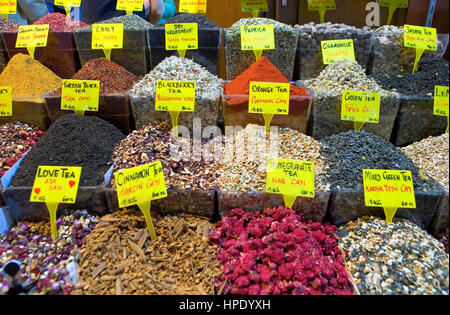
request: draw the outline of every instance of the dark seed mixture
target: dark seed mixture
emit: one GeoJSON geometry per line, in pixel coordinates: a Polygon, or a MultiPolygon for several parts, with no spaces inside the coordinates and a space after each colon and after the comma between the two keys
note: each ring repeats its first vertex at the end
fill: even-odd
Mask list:
{"type": "Polygon", "coordinates": [[[156,28],[164,28],[165,24],[186,23],[197,23],[199,29],[219,29],[219,27],[206,17],[204,15],[200,14],[179,14],[167,19],[165,23],[160,24],[153,26],[156,28]]]}
{"type": "Polygon", "coordinates": [[[439,238],[441,242],[442,243],[443,243],[445,250],[448,255],[449,251],[449,229],[447,228],[445,232],[441,234],[439,238]]]}
{"type": "Polygon", "coordinates": [[[82,116],[74,114],[70,114],[58,119],[50,128],[47,132],[27,155],[24,159],[12,181],[12,186],[25,186],[32,187],[37,169],[39,165],[60,166],[82,166],[80,186],[98,186],[104,181],[104,175],[110,166],[108,162],[115,145],[123,138],[123,134],[116,128],[102,119],[95,117],[82,116]]]}
{"type": "Polygon", "coordinates": [[[366,295],[449,295],[449,256],[445,253],[442,243],[414,224],[406,220],[396,219],[394,223],[390,224],[381,219],[370,217],[364,217],[338,229],[337,234],[340,238],[339,242],[340,246],[346,253],[346,261],[361,294],[366,295]]]}
{"type": "Polygon", "coordinates": [[[363,169],[379,169],[402,170],[409,170],[412,172],[415,191],[425,191],[430,189],[429,185],[420,178],[419,172],[412,162],[399,150],[394,145],[379,137],[370,133],[364,132],[349,131],[323,139],[321,151],[325,164],[329,167],[325,172],[323,182],[330,183],[332,188],[340,189],[363,190],[363,169]]]}

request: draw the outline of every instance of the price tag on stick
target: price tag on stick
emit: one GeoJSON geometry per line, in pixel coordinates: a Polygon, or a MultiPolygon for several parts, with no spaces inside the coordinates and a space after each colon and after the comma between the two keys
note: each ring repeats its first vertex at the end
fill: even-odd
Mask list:
{"type": "Polygon", "coordinates": [[[286,207],[292,208],[295,201],[298,196],[311,198],[315,198],[315,183],[314,162],[299,161],[284,159],[269,159],[267,165],[266,188],[266,193],[279,194],[283,194],[286,207]]]}
{"type": "Polygon", "coordinates": [[[420,26],[404,25],[404,43],[405,47],[414,48],[416,49],[416,57],[413,70],[413,74],[418,70],[418,66],[420,59],[423,54],[425,50],[437,51],[437,33],[435,28],[422,27],[420,26]]]}
{"type": "Polygon", "coordinates": [[[268,12],[268,1],[266,0],[241,0],[241,4],[242,12],[252,12],[253,17],[256,18],[258,17],[260,12],[268,12]]]}
{"type": "Polygon", "coordinates": [[[447,117],[447,126],[446,133],[450,132],[449,131],[449,87],[439,86],[435,86],[434,99],[434,115],[447,117]]]}
{"type": "Polygon", "coordinates": [[[80,115],[84,115],[84,111],[98,111],[100,85],[100,81],[86,80],[62,80],[61,110],[73,110],[80,115]]]}
{"type": "Polygon", "coordinates": [[[166,185],[165,184],[163,169],[160,161],[154,163],[116,172],[115,175],[115,180],[118,198],[119,206],[121,208],[137,205],[143,213],[145,218],[148,230],[152,240],[156,240],[156,234],[150,213],[151,201],[167,197],[166,185]]]}
{"type": "Polygon", "coordinates": [[[198,49],[198,23],[181,23],[179,24],[165,24],[165,36],[166,50],[177,50],[180,56],[184,58],[186,54],[186,50],[194,50],[198,49]]]}
{"type": "Polygon", "coordinates": [[[322,41],[321,44],[324,65],[332,64],[338,61],[346,60],[355,61],[354,43],[352,39],[344,40],[330,40],[322,41]]]}
{"type": "Polygon", "coordinates": [[[368,207],[383,207],[386,217],[386,221],[391,224],[398,208],[408,208],[415,209],[416,205],[413,182],[411,171],[397,170],[375,170],[363,169],[363,180],[365,200],[365,205],[368,207]]]}
{"type": "Polygon", "coordinates": [[[0,86],[0,117],[11,116],[12,116],[12,91],[11,86],[0,86]]]}
{"type": "Polygon", "coordinates": [[[127,14],[133,14],[133,11],[139,11],[137,12],[143,11],[144,7],[144,0],[117,0],[116,10],[122,11],[126,11],[127,14]]]}
{"type": "Polygon", "coordinates": [[[123,24],[93,24],[92,27],[92,49],[103,49],[105,55],[108,60],[111,60],[111,49],[123,49],[123,31],[124,29],[123,24]]]}
{"type": "Polygon", "coordinates": [[[251,82],[250,81],[249,102],[249,113],[256,114],[262,114],[265,121],[266,132],[269,133],[270,129],[270,124],[275,114],[280,115],[288,115],[289,113],[290,83],[251,82]]]}
{"type": "Polygon", "coordinates": [[[274,25],[242,25],[241,28],[241,49],[245,51],[246,50],[253,50],[257,61],[261,56],[263,50],[271,50],[275,49],[274,29],[274,25]]]}
{"type": "Polygon", "coordinates": [[[81,0],[55,0],[54,3],[55,5],[59,5],[64,7],[66,12],[66,15],[69,16],[71,11],[72,7],[80,7],[81,3],[81,0]]]}
{"type": "Polygon", "coordinates": [[[46,203],[50,216],[52,237],[57,238],[56,215],[59,203],[74,204],[76,200],[80,178],[82,167],[48,166],[39,166],[36,175],[35,180],[30,198],[30,202],[42,202],[46,203]]]}
{"type": "Polygon", "coordinates": [[[16,48],[26,48],[28,51],[30,56],[34,59],[34,54],[36,47],[43,47],[47,46],[49,26],[47,23],[42,25],[28,25],[20,26],[19,29],[17,38],[16,43],[16,48]]]}
{"type": "Polygon", "coordinates": [[[8,15],[11,14],[16,14],[17,10],[17,0],[0,0],[0,14],[1,14],[3,18],[8,19],[8,15]]]}
{"type": "Polygon", "coordinates": [[[325,14],[327,10],[336,10],[336,7],[335,0],[308,0],[308,10],[311,11],[319,11],[320,18],[321,24],[323,24],[325,20],[325,14]]]}
{"type": "Polygon", "coordinates": [[[377,124],[379,123],[380,103],[381,95],[378,93],[374,93],[355,91],[344,90],[342,95],[341,114],[341,120],[348,121],[353,121],[355,126],[355,131],[360,131],[365,123],[372,123],[377,124]]]}
{"type": "Polygon", "coordinates": [[[180,0],[179,3],[179,12],[186,13],[206,13],[207,4],[207,0],[180,0]]]}
{"type": "Polygon", "coordinates": [[[397,8],[408,8],[409,4],[409,0],[379,0],[379,6],[388,7],[389,12],[388,14],[388,18],[386,24],[386,25],[390,25],[392,21],[393,16],[397,8]]]}

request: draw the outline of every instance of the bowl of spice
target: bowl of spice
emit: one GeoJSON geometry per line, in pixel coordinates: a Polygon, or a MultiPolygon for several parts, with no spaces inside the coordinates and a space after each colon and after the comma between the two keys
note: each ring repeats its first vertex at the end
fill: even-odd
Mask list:
{"type": "Polygon", "coordinates": [[[322,71],[318,77],[314,79],[297,81],[297,85],[303,86],[314,93],[313,103],[311,135],[318,140],[342,132],[354,129],[354,122],[341,120],[342,94],[344,90],[350,90],[376,93],[380,93],[380,112],[378,124],[368,123],[364,124],[363,130],[373,133],[390,141],[400,103],[399,95],[393,91],[383,90],[374,80],[367,77],[364,70],[357,62],[345,60],[329,65],[322,71]]]}
{"type": "MultiPolygon", "coordinates": [[[[147,41],[147,30],[153,25],[135,14],[114,17],[104,21],[100,21],[95,24],[123,24],[124,29],[123,38],[123,49],[112,49],[111,56],[111,61],[115,62],[137,76],[145,75],[150,71],[149,52],[147,41]]],[[[90,60],[105,57],[104,53],[102,49],[96,50],[91,50],[92,36],[92,29],[93,25],[74,30],[74,36],[80,59],[82,66],[90,60]]]]}
{"type": "Polygon", "coordinates": [[[53,124],[44,136],[42,136],[32,149],[2,177],[1,182],[4,188],[4,198],[9,210],[15,221],[24,220],[44,220],[48,218],[48,210],[45,203],[33,203],[29,201],[33,185],[38,167],[42,165],[53,166],[78,166],[82,168],[76,203],[64,205],[70,209],[87,209],[100,215],[104,214],[108,210],[102,186],[104,175],[110,166],[109,160],[114,147],[124,136],[119,130],[107,122],[97,117],[87,117],[74,114],[62,116],[53,124]]]}
{"type": "MultiPolygon", "coordinates": [[[[128,93],[134,83],[138,81],[137,77],[119,65],[104,58],[99,58],[90,60],[70,79],[77,80],[93,80],[100,81],[100,86],[99,107],[97,112],[93,111],[87,111],[84,115],[91,116],[96,116],[110,123],[119,129],[125,134],[127,134],[134,130],[134,120],[131,109],[130,99],[128,93]]],[[[59,89],[44,95],[46,105],[51,121],[54,122],[62,116],[72,112],[61,109],[61,87],[59,89]]]]}
{"type": "Polygon", "coordinates": [[[199,142],[184,138],[177,139],[172,136],[170,124],[164,122],[151,123],[131,133],[116,146],[111,157],[112,167],[105,176],[106,196],[109,207],[112,211],[119,210],[114,172],[160,161],[162,165],[168,196],[165,198],[152,201],[151,208],[169,213],[178,213],[183,212],[212,218],[214,213],[215,197],[215,192],[217,177],[216,171],[218,162],[213,155],[206,154],[202,149],[213,143],[212,148],[220,148],[222,137],[215,138],[212,143],[206,140],[199,142]]]}
{"type": "Polygon", "coordinates": [[[262,56],[264,56],[281,71],[284,77],[289,80],[293,80],[294,67],[296,50],[297,50],[298,32],[292,27],[286,24],[281,23],[271,19],[263,18],[246,18],[238,21],[229,28],[225,30],[224,42],[226,58],[226,80],[232,80],[251,66],[255,61],[255,56],[253,51],[245,51],[241,50],[241,26],[250,25],[274,25],[275,49],[271,50],[263,50],[262,56]]]}
{"type": "Polygon", "coordinates": [[[316,178],[315,187],[316,192],[314,198],[298,197],[293,206],[304,218],[321,222],[325,216],[331,194],[328,187],[317,177],[322,173],[325,166],[320,154],[320,143],[298,131],[286,128],[271,129],[270,138],[266,136],[265,126],[249,125],[244,129],[230,134],[226,134],[224,138],[224,145],[223,156],[220,160],[217,172],[218,202],[219,216],[226,216],[231,209],[240,208],[251,212],[270,207],[277,207],[283,203],[283,195],[265,193],[266,181],[266,168],[268,159],[275,156],[279,158],[314,162],[316,178]]]}
{"type": "MultiPolygon", "coordinates": [[[[65,79],[73,76],[80,67],[79,59],[74,39],[73,30],[78,28],[87,26],[87,24],[67,17],[68,16],[58,13],[51,13],[32,24],[35,25],[49,24],[49,31],[47,43],[46,47],[37,47],[35,53],[35,59],[39,61],[60,77],[65,79]]],[[[27,54],[27,49],[19,49],[15,47],[18,33],[18,28],[13,31],[9,31],[1,32],[10,58],[19,53],[27,54]]]]}
{"type": "Polygon", "coordinates": [[[62,80],[49,69],[28,55],[18,53],[12,57],[5,69],[0,75],[0,86],[12,86],[12,116],[0,117],[0,124],[18,121],[34,126],[43,131],[47,130],[50,124],[50,120],[45,105],[45,101],[42,95],[57,88],[61,87],[62,80]]]}
{"type": "Polygon", "coordinates": [[[139,82],[134,85],[130,92],[131,104],[137,128],[140,128],[149,123],[166,121],[171,123],[171,117],[169,112],[165,111],[156,111],[155,106],[157,82],[161,80],[190,81],[195,81],[195,107],[194,112],[181,112],[177,124],[187,127],[192,135],[193,131],[193,120],[197,118],[201,119],[201,125],[206,126],[217,126],[218,122],[220,98],[223,91],[223,81],[190,59],[172,56],[165,59],[155,68],[139,82]]]}
{"type": "MultiPolygon", "coordinates": [[[[264,125],[264,117],[260,114],[252,114],[248,112],[249,108],[248,102],[249,98],[250,82],[265,82],[290,83],[283,75],[266,57],[263,56],[232,81],[226,83],[224,89],[224,94],[222,98],[223,117],[225,126],[240,126],[244,127],[249,124],[255,124],[264,125]]],[[[285,127],[297,130],[303,133],[307,132],[308,121],[311,107],[312,97],[304,87],[297,86],[290,84],[289,111],[289,115],[275,115],[270,125],[281,127],[285,127]]]]}
{"type": "Polygon", "coordinates": [[[166,22],[162,24],[158,24],[148,30],[148,41],[150,48],[150,53],[151,69],[155,67],[166,58],[172,56],[180,56],[176,50],[166,50],[165,35],[165,25],[169,24],[192,23],[198,23],[198,49],[194,50],[187,50],[185,57],[191,59],[198,64],[204,67],[210,72],[218,76],[220,62],[219,57],[221,47],[222,29],[203,15],[199,14],[179,14],[166,20],[166,22]]]}

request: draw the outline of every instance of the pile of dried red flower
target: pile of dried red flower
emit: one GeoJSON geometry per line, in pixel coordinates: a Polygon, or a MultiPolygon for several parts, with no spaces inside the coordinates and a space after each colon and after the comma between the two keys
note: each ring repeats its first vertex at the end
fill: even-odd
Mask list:
{"type": "Polygon", "coordinates": [[[223,267],[223,273],[216,283],[216,288],[220,294],[253,295],[275,294],[314,295],[320,294],[335,295],[341,294],[348,295],[353,294],[353,287],[345,268],[342,252],[338,247],[338,239],[334,233],[337,228],[329,224],[313,223],[312,221],[302,222],[301,217],[293,210],[281,207],[265,210],[262,214],[245,212],[241,209],[233,210],[217,224],[216,229],[210,236],[211,242],[221,248],[217,256],[223,267]]]}

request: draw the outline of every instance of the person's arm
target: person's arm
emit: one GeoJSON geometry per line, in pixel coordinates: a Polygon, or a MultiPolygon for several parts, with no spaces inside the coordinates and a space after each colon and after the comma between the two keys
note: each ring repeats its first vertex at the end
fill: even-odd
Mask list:
{"type": "Polygon", "coordinates": [[[18,5],[19,5],[22,12],[23,12],[30,23],[31,24],[35,22],[44,16],[48,14],[48,10],[46,4],[44,0],[18,0],[18,5]]]}
{"type": "Polygon", "coordinates": [[[152,24],[156,25],[160,19],[164,16],[164,12],[165,8],[164,4],[164,0],[150,0],[150,9],[149,20],[152,24]]]}

